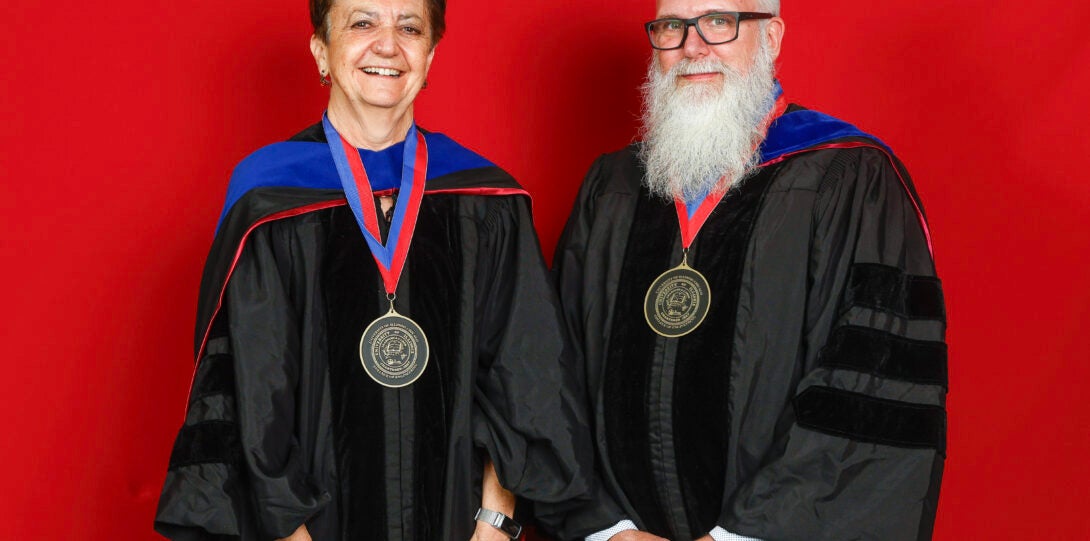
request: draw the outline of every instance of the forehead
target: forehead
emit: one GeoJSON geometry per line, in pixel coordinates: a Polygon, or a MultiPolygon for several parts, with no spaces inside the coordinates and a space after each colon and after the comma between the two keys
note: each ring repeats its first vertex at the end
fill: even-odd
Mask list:
{"type": "Polygon", "coordinates": [[[706,13],[720,11],[753,11],[754,0],[656,0],[656,17],[671,16],[676,16],[688,18],[706,13]]]}
{"type": "Polygon", "coordinates": [[[399,16],[415,16],[424,17],[426,12],[426,0],[335,0],[332,9],[344,13],[358,12],[371,13],[379,15],[391,14],[399,16]]]}

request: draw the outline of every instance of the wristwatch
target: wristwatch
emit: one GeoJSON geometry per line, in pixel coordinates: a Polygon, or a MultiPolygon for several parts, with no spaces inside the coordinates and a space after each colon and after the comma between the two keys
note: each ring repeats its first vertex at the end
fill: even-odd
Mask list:
{"type": "Polygon", "coordinates": [[[522,532],[522,528],[520,524],[511,518],[501,513],[483,508],[479,508],[474,518],[478,521],[484,522],[498,529],[513,539],[518,539],[522,532]]]}

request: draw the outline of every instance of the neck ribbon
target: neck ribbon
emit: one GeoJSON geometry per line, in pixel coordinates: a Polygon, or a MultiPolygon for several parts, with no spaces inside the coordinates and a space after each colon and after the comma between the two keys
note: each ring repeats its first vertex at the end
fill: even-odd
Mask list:
{"type": "Polygon", "coordinates": [[[424,192],[428,157],[427,147],[423,134],[412,123],[405,140],[401,176],[398,198],[385,245],[382,243],[374,201],[374,191],[357,149],[340,135],[329,120],[328,114],[323,114],[323,126],[329,147],[348,203],[377,264],[388,296],[394,295],[407,258],[424,192]],[[366,204],[362,199],[363,194],[367,196],[366,204]]]}

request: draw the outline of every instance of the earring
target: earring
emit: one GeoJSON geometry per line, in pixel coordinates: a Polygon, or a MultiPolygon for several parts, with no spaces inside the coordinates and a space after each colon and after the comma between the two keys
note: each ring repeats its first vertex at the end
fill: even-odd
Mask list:
{"type": "Polygon", "coordinates": [[[428,86],[428,80],[425,80],[421,88],[424,89],[426,89],[428,86]]]}
{"type": "Polygon", "coordinates": [[[330,86],[331,82],[326,72],[322,71],[320,73],[320,84],[323,86],[330,86]]]}

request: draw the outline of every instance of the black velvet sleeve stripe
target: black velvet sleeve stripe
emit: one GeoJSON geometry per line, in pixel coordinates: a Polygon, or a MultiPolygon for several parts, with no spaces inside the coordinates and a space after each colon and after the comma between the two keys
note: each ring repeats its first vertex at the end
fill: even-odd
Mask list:
{"type": "Polygon", "coordinates": [[[940,342],[913,340],[870,328],[854,326],[845,326],[836,329],[819,357],[818,364],[824,367],[848,369],[871,374],[881,377],[925,384],[947,386],[947,346],[940,342]]]}
{"type": "Polygon", "coordinates": [[[857,306],[896,313],[914,319],[945,319],[945,310],[942,293],[941,282],[936,278],[910,275],[895,267],[879,264],[853,264],[850,282],[845,301],[846,307],[857,306]]]}
{"type": "Polygon", "coordinates": [[[931,319],[945,319],[945,309],[941,284],[937,278],[910,276],[907,288],[906,303],[906,311],[909,315],[918,314],[920,318],[931,319]]]}
{"type": "Polygon", "coordinates": [[[237,423],[225,421],[205,421],[193,425],[185,426],[179,431],[170,459],[169,468],[174,469],[184,466],[199,464],[216,463],[222,463],[230,465],[237,465],[241,460],[238,429],[237,423]]]}
{"type": "Polygon", "coordinates": [[[946,413],[942,407],[915,404],[878,398],[833,388],[816,386],[808,388],[795,398],[794,405],[798,424],[805,428],[858,441],[910,448],[933,448],[945,456],[946,413]]]}
{"type": "Polygon", "coordinates": [[[224,394],[234,396],[234,384],[233,359],[230,355],[222,354],[206,355],[201,363],[194,383],[191,401],[213,395],[224,394]]]}

